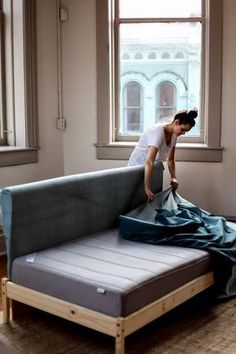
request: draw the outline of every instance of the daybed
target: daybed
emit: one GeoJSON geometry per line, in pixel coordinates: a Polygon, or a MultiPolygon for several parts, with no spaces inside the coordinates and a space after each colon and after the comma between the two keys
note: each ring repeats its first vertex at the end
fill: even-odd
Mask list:
{"type": "MultiPolygon", "coordinates": [[[[126,167],[64,177],[6,188],[1,193],[4,232],[8,258],[8,278],[2,280],[4,321],[8,323],[10,315],[10,305],[21,303],[40,309],[96,330],[115,337],[115,354],[125,354],[125,337],[213,284],[210,255],[206,251],[180,247],[151,245],[132,242],[119,237],[118,215],[129,211],[145,201],[143,189],[143,167],[126,167]]],[[[152,188],[154,192],[162,191],[163,173],[163,164],[157,163],[154,169],[153,184],[152,188]]],[[[14,305],[11,313],[14,319],[14,305]]]]}

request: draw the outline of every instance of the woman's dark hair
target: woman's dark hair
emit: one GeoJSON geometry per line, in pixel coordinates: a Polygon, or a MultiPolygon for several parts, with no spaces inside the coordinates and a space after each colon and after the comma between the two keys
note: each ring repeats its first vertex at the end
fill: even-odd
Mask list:
{"type": "Polygon", "coordinates": [[[174,115],[174,120],[178,119],[180,124],[189,124],[192,128],[195,124],[195,119],[198,115],[198,111],[195,107],[194,109],[186,110],[184,110],[177,112],[175,116],[174,115]]]}

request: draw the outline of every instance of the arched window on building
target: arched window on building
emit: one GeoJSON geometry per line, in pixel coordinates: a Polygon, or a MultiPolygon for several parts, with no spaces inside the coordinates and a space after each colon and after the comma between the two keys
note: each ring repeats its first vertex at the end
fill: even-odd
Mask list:
{"type": "Polygon", "coordinates": [[[178,51],[175,56],[176,59],[183,59],[184,57],[184,53],[182,51],[178,51]]]}
{"type": "Polygon", "coordinates": [[[162,53],[161,58],[164,59],[169,59],[170,58],[170,54],[169,53],[165,51],[165,52],[162,53]]]}
{"type": "Polygon", "coordinates": [[[136,59],[143,59],[143,54],[139,52],[137,52],[134,57],[136,59]]]}
{"type": "Polygon", "coordinates": [[[156,59],[156,53],[154,52],[150,52],[148,55],[148,59],[156,59]]]}
{"type": "Polygon", "coordinates": [[[176,88],[174,84],[168,81],[163,81],[157,86],[156,93],[156,121],[167,120],[171,118],[172,118],[175,113],[176,109],[176,88]]]}
{"type": "Polygon", "coordinates": [[[123,103],[124,101],[123,109],[124,115],[123,113],[124,124],[123,124],[125,132],[135,133],[143,131],[142,130],[142,88],[140,84],[136,82],[129,82],[124,88],[124,98],[123,103]]]}
{"type": "Polygon", "coordinates": [[[122,54],[122,60],[129,60],[130,58],[129,54],[125,52],[125,53],[122,54]]]}

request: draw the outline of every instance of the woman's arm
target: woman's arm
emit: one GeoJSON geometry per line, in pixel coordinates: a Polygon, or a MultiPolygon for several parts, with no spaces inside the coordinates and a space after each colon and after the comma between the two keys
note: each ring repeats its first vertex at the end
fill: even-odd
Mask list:
{"type": "Polygon", "coordinates": [[[175,147],[173,147],[168,157],[167,162],[168,167],[171,178],[171,182],[170,183],[173,188],[176,189],[178,188],[178,182],[176,178],[175,160],[175,147]]]}
{"type": "Polygon", "coordinates": [[[147,196],[147,201],[150,202],[153,200],[154,196],[150,188],[152,174],[153,172],[153,167],[154,163],[158,150],[156,147],[152,146],[151,145],[148,149],[147,158],[146,156],[145,165],[144,186],[145,192],[147,196]]]}

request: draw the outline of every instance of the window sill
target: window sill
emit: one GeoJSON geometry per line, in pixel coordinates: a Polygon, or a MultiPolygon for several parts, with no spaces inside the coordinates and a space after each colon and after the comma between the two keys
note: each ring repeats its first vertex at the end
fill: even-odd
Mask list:
{"type": "Polygon", "coordinates": [[[18,147],[4,146],[0,147],[0,167],[8,166],[12,166],[24,164],[34,163],[38,162],[38,148],[29,148],[21,147],[23,148],[18,147]]]}
{"type": "MultiPolygon", "coordinates": [[[[176,148],[176,161],[181,161],[204,162],[222,162],[222,157],[223,147],[210,147],[204,144],[189,144],[179,143],[176,148]]],[[[96,144],[97,154],[97,159],[112,160],[128,160],[131,153],[136,144],[137,143],[119,142],[114,143],[106,144],[96,144]]]]}

